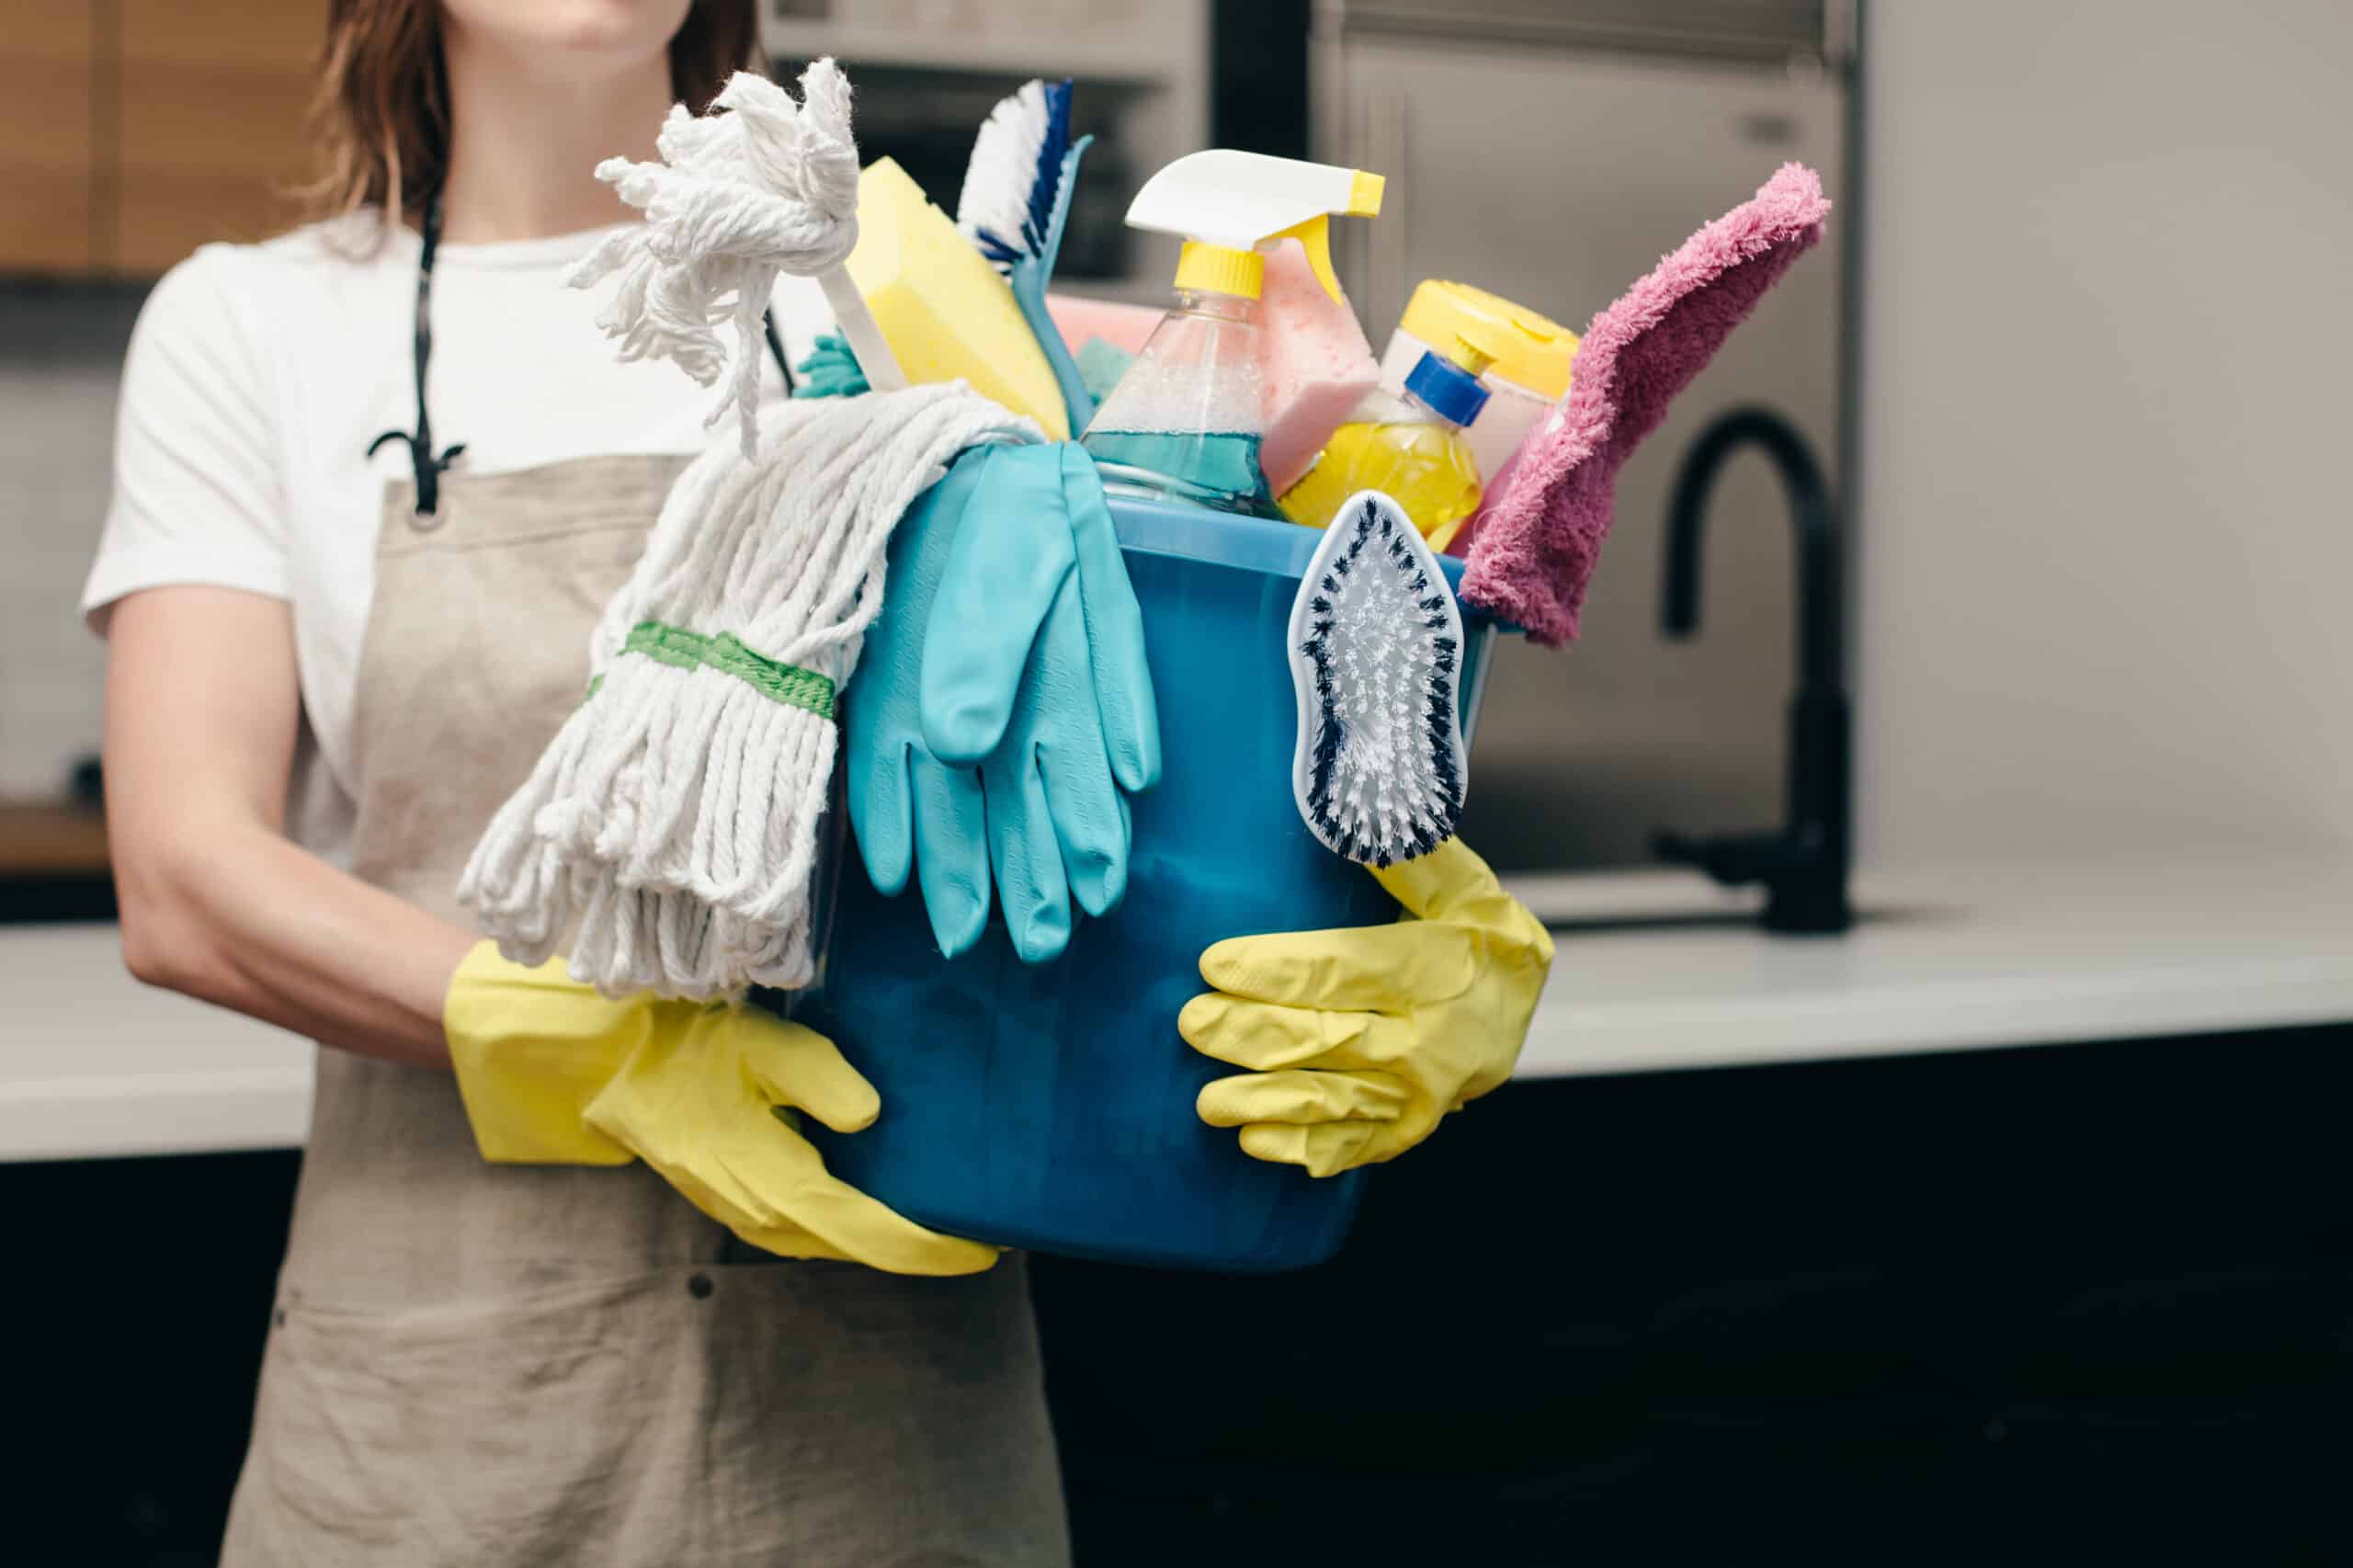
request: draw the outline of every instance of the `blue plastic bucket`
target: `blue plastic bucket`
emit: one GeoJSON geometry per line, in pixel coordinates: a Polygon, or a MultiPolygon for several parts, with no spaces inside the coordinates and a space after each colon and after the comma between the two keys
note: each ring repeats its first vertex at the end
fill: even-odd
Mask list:
{"type": "MultiPolygon", "coordinates": [[[[1226,936],[1383,923],[1397,908],[1368,871],[1328,852],[1303,827],[1290,791],[1296,708],[1284,640],[1297,584],[1322,536],[1300,526],[1156,501],[1114,499],[1110,507],[1143,617],[1165,762],[1158,787],[1134,800],[1130,878],[1122,905],[1101,920],[1079,920],[1063,957],[1037,968],[1018,961],[996,916],[976,949],[950,961],[938,952],[915,886],[895,900],[876,893],[855,853],[843,856],[821,986],[794,999],[793,1015],[829,1034],[879,1090],[883,1109],[870,1130],[838,1137],[804,1119],[834,1172],[906,1216],[939,1231],[1012,1246],[1094,1259],[1213,1270],[1262,1271],[1313,1265],[1336,1250],[1354,1215],[1361,1175],[1320,1179],[1242,1154],[1233,1131],[1208,1128],[1194,1112],[1200,1086],[1235,1070],[1190,1051],[1175,1027],[1183,1002],[1201,990],[1199,952],[1226,936]]],[[[1495,628],[1484,620],[1467,626],[1461,710],[1467,742],[1495,628]]],[[[1449,584],[1459,583],[1461,562],[1445,558],[1449,584]]]]}

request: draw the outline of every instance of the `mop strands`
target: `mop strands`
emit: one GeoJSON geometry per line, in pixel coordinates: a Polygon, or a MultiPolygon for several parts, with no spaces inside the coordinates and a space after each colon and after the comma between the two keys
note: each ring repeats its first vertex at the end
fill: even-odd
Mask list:
{"type": "Polygon", "coordinates": [[[510,959],[537,963],[551,955],[576,917],[571,973],[609,994],[726,995],[752,983],[790,989],[812,978],[811,895],[819,835],[838,744],[836,701],[881,602],[884,551],[892,527],[961,449],[1019,427],[1006,411],[958,385],[928,385],[896,393],[782,403],[761,415],[759,457],[749,461],[727,440],[701,455],[673,487],[637,568],[606,609],[591,642],[592,690],[490,825],[465,870],[459,895],[510,959]]]}
{"type": "Polygon", "coordinates": [[[702,386],[714,385],[729,358],[715,328],[731,319],[736,330],[733,383],[711,420],[736,407],[745,454],[752,452],[764,318],[779,273],[816,277],[871,386],[890,392],[908,385],[875,321],[842,267],[857,244],[859,167],[850,127],[850,84],[828,57],[811,63],[801,77],[802,102],[798,106],[779,84],[748,72],[734,74],[702,118],[674,104],[656,140],[661,164],[608,158],[595,172],[646,219],[605,239],[575,269],[569,282],[585,289],[617,272],[622,280],[597,324],[621,342],[622,360],[668,357],[702,386]]]}
{"type": "Polygon", "coordinates": [[[1381,867],[1426,855],[1456,830],[1465,797],[1468,767],[1460,730],[1459,691],[1463,631],[1456,602],[1429,548],[1403,509],[1384,494],[1368,490],[1349,498],[1325,531],[1295,597],[1289,626],[1289,649],[1299,712],[1292,786],[1302,819],[1321,843],[1349,860],[1381,867]]]}
{"type": "MultiPolygon", "coordinates": [[[[726,403],[741,410],[740,440],[717,440],[680,474],[629,579],[607,608],[592,638],[590,692],[486,830],[464,873],[458,894],[511,960],[543,962],[574,925],[570,972],[605,993],[715,998],[757,983],[790,988],[813,978],[812,882],[837,745],[836,699],[881,602],[886,541],[901,516],[961,449],[988,439],[1042,439],[1040,430],[957,382],[756,409],[761,310],[777,270],[827,264],[855,242],[855,214],[824,222],[776,194],[776,169],[833,157],[835,131],[815,139],[792,115],[749,114],[736,77],[732,138],[686,134],[676,112],[664,130],[664,150],[693,160],[676,186],[638,165],[620,185],[650,206],[644,228],[608,242],[585,277],[620,270],[624,281],[602,323],[630,358],[662,354],[709,383],[726,368],[713,324],[734,321],[738,366],[726,403]]],[[[833,102],[823,61],[806,77],[811,106],[833,102]]],[[[837,126],[841,161],[856,168],[845,118],[837,126]]],[[[823,184],[825,196],[855,195],[855,179],[823,184]]]]}

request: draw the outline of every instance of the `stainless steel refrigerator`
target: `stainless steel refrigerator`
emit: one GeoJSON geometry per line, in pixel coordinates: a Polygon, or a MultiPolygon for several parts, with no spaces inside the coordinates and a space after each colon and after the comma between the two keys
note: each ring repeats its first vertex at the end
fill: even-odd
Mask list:
{"type": "MultiPolygon", "coordinates": [[[[1318,0],[1312,58],[1315,155],[1389,176],[1385,210],[1373,223],[1334,225],[1345,278],[1379,350],[1415,280],[1447,277],[1486,287],[1582,332],[1589,318],[1699,225],[1749,196],[1783,161],[1797,159],[1819,170],[1835,202],[1844,195],[1851,27],[1845,5],[1641,0],[1584,3],[1318,0]]],[[[1653,828],[1763,827],[1780,818],[1783,710],[1793,679],[1792,530],[1766,465],[1745,458],[1724,475],[1710,512],[1703,629],[1691,642],[1671,642],[1658,631],[1663,516],[1675,463],[1699,427],[1729,407],[1762,403],[1790,418],[1837,472],[1845,251],[1835,210],[1829,238],[1768,296],[1624,472],[1616,526],[1590,592],[1580,642],[1553,653],[1512,641],[1496,662],[1478,726],[1464,837],[1503,868],[1553,869],[1641,864],[1653,828]]]]}

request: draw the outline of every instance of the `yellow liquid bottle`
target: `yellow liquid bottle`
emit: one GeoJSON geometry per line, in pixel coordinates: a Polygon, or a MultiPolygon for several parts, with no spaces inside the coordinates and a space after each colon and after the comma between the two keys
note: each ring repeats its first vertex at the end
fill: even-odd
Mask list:
{"type": "Polygon", "coordinates": [[[1278,501],[1281,511],[1295,522],[1316,528],[1327,527],[1348,498],[1362,490],[1380,490],[1395,502],[1425,537],[1441,540],[1477,509],[1483,483],[1461,427],[1474,419],[1488,395],[1474,373],[1435,353],[1426,353],[1407,378],[1404,398],[1377,391],[1368,394],[1349,420],[1333,433],[1314,464],[1278,501]]]}

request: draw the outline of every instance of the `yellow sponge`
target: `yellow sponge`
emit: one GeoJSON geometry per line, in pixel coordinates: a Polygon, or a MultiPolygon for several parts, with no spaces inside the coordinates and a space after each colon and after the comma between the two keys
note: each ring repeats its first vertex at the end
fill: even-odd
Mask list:
{"type": "Polygon", "coordinates": [[[899,165],[886,156],[865,168],[859,180],[858,243],[845,265],[911,383],[967,380],[978,392],[1038,423],[1053,440],[1067,439],[1071,434],[1056,379],[1004,278],[899,165]]]}

